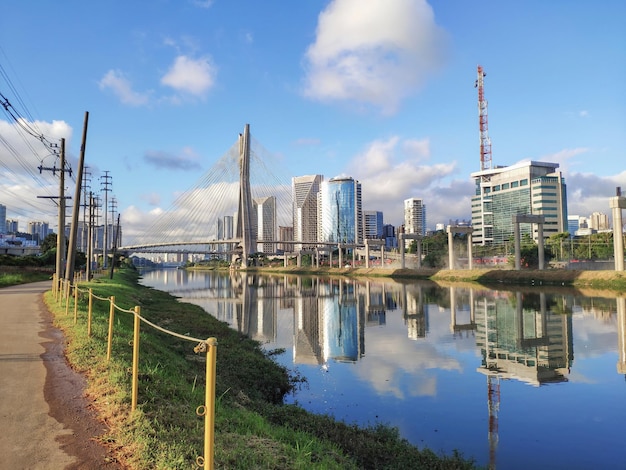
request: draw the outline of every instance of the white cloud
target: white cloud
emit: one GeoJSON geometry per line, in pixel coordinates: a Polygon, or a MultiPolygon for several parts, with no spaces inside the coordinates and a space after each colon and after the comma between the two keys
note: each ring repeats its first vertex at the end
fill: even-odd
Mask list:
{"type": "Polygon", "coordinates": [[[387,114],[394,113],[402,99],[416,92],[434,72],[440,68],[444,59],[447,37],[444,31],[436,25],[432,8],[425,0],[367,0],[334,0],[319,16],[316,39],[306,52],[305,63],[307,71],[304,94],[310,98],[328,101],[334,100],[349,101],[373,105],[380,108],[387,114]]]}
{"type": "MultiPolygon", "coordinates": [[[[60,168],[60,157],[52,153],[52,149],[45,146],[24,129],[29,129],[37,135],[44,136],[47,142],[60,145],[60,138],[66,138],[66,157],[69,165],[75,169],[74,159],[69,151],[73,129],[64,121],[54,121],[50,122],[21,120],[17,123],[0,120],[0,203],[7,207],[7,218],[18,220],[20,230],[26,231],[26,222],[33,220],[48,222],[56,231],[57,221],[57,210],[53,199],[49,198],[59,196],[59,172],[46,171],[45,168],[60,168]],[[41,165],[42,171],[38,170],[41,165]]],[[[67,179],[67,184],[71,185],[71,180],[67,179]]]]}
{"type": "Polygon", "coordinates": [[[213,3],[213,0],[192,0],[191,3],[197,7],[207,9],[211,7],[213,3]]]}
{"type": "Polygon", "coordinates": [[[587,217],[594,212],[601,212],[611,216],[611,211],[609,207],[609,198],[616,196],[616,187],[621,187],[623,194],[626,189],[626,170],[607,176],[599,176],[595,174],[578,172],[574,170],[581,163],[576,160],[585,159],[601,158],[596,150],[579,146],[578,148],[567,148],[554,153],[540,157],[538,160],[559,163],[559,168],[562,172],[567,186],[568,214],[587,217]]]}
{"type": "Polygon", "coordinates": [[[213,87],[215,81],[216,69],[212,64],[210,59],[207,57],[196,59],[192,59],[182,54],[176,58],[173,64],[165,75],[161,78],[161,83],[181,92],[200,97],[204,96],[209,89],[213,87]]]}
{"type": "Polygon", "coordinates": [[[369,144],[365,151],[354,157],[349,166],[350,176],[361,182],[363,190],[363,204],[365,210],[383,210],[385,223],[396,225],[403,223],[403,200],[412,197],[422,198],[427,206],[427,223],[432,229],[437,222],[447,223],[449,218],[467,219],[470,215],[473,185],[470,180],[442,183],[457,171],[457,162],[428,165],[423,162],[430,157],[429,139],[417,140],[402,140],[396,136],[385,140],[378,140],[369,144]]]}
{"type": "Polygon", "coordinates": [[[146,93],[140,93],[133,90],[131,83],[120,70],[109,70],[99,82],[99,86],[101,90],[109,89],[120,99],[122,103],[134,106],[140,106],[148,104],[149,100],[149,95],[146,93]]]}

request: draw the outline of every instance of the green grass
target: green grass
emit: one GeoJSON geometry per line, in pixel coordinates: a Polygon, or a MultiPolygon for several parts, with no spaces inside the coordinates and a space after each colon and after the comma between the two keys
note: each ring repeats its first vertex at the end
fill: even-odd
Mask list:
{"type": "MultiPolygon", "coordinates": [[[[311,414],[296,406],[281,404],[284,395],[294,390],[302,380],[272,360],[272,354],[264,351],[258,343],[236,332],[195,305],[180,303],[169,294],[138,285],[136,273],[130,269],[115,273],[113,280],[102,279],[80,285],[82,289],[92,288],[99,297],[115,296],[115,303],[125,310],[140,305],[142,316],[161,327],[197,338],[217,337],[216,423],[215,430],[215,467],[222,469],[394,469],[398,468],[451,469],[473,468],[473,463],[457,455],[441,456],[427,450],[419,450],[400,437],[396,429],[379,426],[364,429],[338,422],[329,417],[311,414]]],[[[118,457],[132,469],[179,469],[194,468],[196,458],[203,454],[204,418],[196,414],[196,408],[205,403],[205,354],[194,354],[194,343],[171,336],[142,323],[140,347],[138,409],[131,414],[131,376],[133,315],[116,311],[111,362],[106,362],[106,347],[109,301],[94,300],[92,338],[87,338],[87,295],[80,293],[78,322],[74,325],[73,302],[66,316],[66,307],[47,292],[46,301],[54,313],[56,324],[66,332],[68,360],[88,377],[88,391],[100,415],[110,425],[110,432],[102,439],[117,450],[118,457]]]]}
{"type": "Polygon", "coordinates": [[[0,272],[0,287],[5,287],[27,283],[41,281],[50,279],[51,274],[47,272],[14,270],[9,272],[0,272]]]}

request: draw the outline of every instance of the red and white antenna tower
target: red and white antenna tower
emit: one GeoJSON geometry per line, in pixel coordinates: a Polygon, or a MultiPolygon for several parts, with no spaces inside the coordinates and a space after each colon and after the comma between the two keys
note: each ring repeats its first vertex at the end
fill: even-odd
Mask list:
{"type": "Polygon", "coordinates": [[[478,65],[477,70],[477,79],[475,85],[478,90],[478,105],[479,121],[480,143],[480,160],[481,170],[491,169],[491,162],[492,158],[491,153],[491,142],[488,133],[488,121],[487,102],[484,96],[484,78],[486,75],[481,65],[478,65]]]}

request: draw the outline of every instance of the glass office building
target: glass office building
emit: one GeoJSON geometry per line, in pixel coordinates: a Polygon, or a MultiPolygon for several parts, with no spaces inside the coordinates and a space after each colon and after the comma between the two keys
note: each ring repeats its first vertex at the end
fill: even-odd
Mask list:
{"type": "Polygon", "coordinates": [[[319,210],[320,220],[318,238],[320,242],[355,243],[363,243],[363,220],[361,198],[361,184],[348,176],[347,178],[334,178],[321,183],[319,197],[319,210]]]}
{"type": "MultiPolygon", "coordinates": [[[[513,215],[543,215],[545,219],[543,230],[544,239],[557,233],[566,232],[568,228],[566,185],[557,164],[532,161],[523,161],[511,166],[495,168],[472,173],[476,186],[475,194],[472,198],[472,212],[473,240],[475,244],[488,245],[499,245],[514,241],[514,230],[513,215]]],[[[537,242],[537,226],[529,224],[520,224],[521,235],[528,234],[537,242]]]]}

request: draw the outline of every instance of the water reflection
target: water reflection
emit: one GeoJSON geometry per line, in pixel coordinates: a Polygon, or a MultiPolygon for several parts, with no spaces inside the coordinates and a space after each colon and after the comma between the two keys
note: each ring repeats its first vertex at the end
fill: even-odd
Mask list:
{"type": "Polygon", "coordinates": [[[626,299],[584,295],[571,289],[493,290],[461,286],[440,287],[433,283],[342,278],[205,273],[175,270],[144,274],[144,283],[173,293],[185,301],[195,303],[240,332],[267,344],[267,348],[282,347],[291,352],[280,359],[287,365],[298,368],[310,381],[310,389],[300,391],[295,399],[306,408],[365,425],[377,420],[395,425],[411,442],[447,452],[457,449],[476,458],[479,464],[495,468],[497,454],[500,468],[606,468],[617,459],[626,413],[622,398],[626,365],[626,299]],[[566,456],[548,457],[558,447],[571,449],[566,456]],[[584,440],[584,446],[571,445],[584,440]]]}

